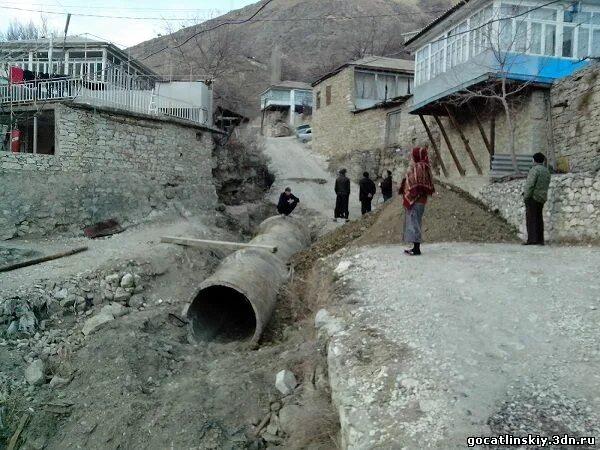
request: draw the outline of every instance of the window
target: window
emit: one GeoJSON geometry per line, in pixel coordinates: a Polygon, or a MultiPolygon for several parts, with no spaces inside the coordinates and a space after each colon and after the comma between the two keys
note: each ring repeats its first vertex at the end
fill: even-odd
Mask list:
{"type": "Polygon", "coordinates": [[[562,47],[562,56],[567,57],[573,57],[574,53],[574,27],[570,26],[563,26],[562,47]]]}
{"type": "Polygon", "coordinates": [[[326,106],[330,105],[331,103],[331,86],[326,86],[326,106]]]}
{"type": "Polygon", "coordinates": [[[544,55],[549,55],[547,56],[555,55],[556,39],[556,25],[544,25],[545,29],[544,36],[545,40],[544,45],[544,55]]]}
{"type": "Polygon", "coordinates": [[[319,90],[316,94],[316,109],[320,109],[321,103],[321,93],[319,90]]]}

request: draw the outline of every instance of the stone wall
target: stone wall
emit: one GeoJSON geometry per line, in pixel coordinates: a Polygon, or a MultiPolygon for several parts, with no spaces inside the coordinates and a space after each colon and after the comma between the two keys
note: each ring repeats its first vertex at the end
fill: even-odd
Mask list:
{"type": "Polygon", "coordinates": [[[556,82],[551,90],[552,106],[552,116],[554,147],[557,160],[557,169],[564,172],[580,172],[600,170],[600,129],[597,124],[600,117],[600,80],[598,63],[594,63],[570,76],[556,82]]]}
{"type": "Polygon", "coordinates": [[[185,125],[177,121],[163,120],[137,115],[124,115],[112,111],[62,105],[55,105],[55,155],[14,154],[10,153],[0,154],[0,180],[4,193],[0,198],[0,238],[4,239],[32,233],[45,234],[57,230],[76,229],[114,217],[125,223],[137,222],[170,208],[189,212],[212,210],[216,206],[217,198],[212,178],[213,162],[212,158],[213,140],[211,131],[205,128],[185,125]]]}
{"type": "MultiPolygon", "coordinates": [[[[600,173],[594,174],[587,173],[560,174],[552,176],[548,200],[544,209],[546,239],[551,240],[582,241],[600,239],[600,173]]],[[[526,237],[525,216],[522,193],[525,181],[521,179],[508,182],[488,184],[481,192],[481,199],[493,209],[498,211],[508,222],[518,227],[523,237],[526,237]]]]}
{"type": "Polygon", "coordinates": [[[425,143],[426,136],[422,130],[418,117],[408,114],[409,102],[399,107],[391,108],[377,108],[355,112],[354,97],[355,90],[353,68],[346,68],[336,75],[324,81],[314,88],[312,127],[313,137],[313,149],[320,153],[329,157],[332,165],[336,168],[343,166],[347,167],[352,178],[359,179],[363,171],[381,174],[384,170],[402,171],[404,166],[403,152],[395,151],[399,148],[404,151],[419,143],[425,143]],[[386,149],[386,133],[387,115],[394,112],[400,113],[400,125],[391,137],[392,143],[398,144],[386,149]],[[326,88],[331,87],[331,103],[327,105],[326,88]],[[319,92],[321,97],[320,107],[316,108],[316,99],[319,92]]]}

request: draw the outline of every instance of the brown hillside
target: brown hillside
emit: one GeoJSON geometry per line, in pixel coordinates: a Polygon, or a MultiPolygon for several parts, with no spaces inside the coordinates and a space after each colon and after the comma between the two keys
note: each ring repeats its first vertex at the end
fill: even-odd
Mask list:
{"type": "Polygon", "coordinates": [[[179,49],[166,50],[148,58],[144,57],[168,45],[174,46],[201,30],[223,22],[249,18],[266,0],[257,3],[204,23],[144,42],[132,48],[132,54],[165,77],[182,78],[214,78],[216,82],[216,102],[252,115],[259,111],[258,94],[268,86],[272,78],[271,61],[280,55],[282,71],[281,78],[310,82],[342,63],[369,54],[403,56],[403,33],[420,28],[451,5],[451,0],[317,0],[274,0],[249,23],[224,26],[196,37],[179,49]]]}

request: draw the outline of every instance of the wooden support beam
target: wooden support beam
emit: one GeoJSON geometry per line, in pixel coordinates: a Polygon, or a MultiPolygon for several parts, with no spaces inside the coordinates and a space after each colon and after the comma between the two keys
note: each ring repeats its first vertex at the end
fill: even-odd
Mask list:
{"type": "Polygon", "coordinates": [[[477,113],[474,108],[470,107],[469,108],[475,119],[481,135],[485,145],[491,157],[493,154],[493,150],[490,141],[488,139],[486,134],[482,123],[477,113]]]}
{"type": "Polygon", "coordinates": [[[444,163],[441,156],[441,153],[436,143],[428,125],[427,124],[425,119],[422,115],[418,115],[425,129],[433,148],[443,173],[445,177],[448,177],[448,173],[444,163]]]}
{"type": "Polygon", "coordinates": [[[450,140],[445,130],[441,121],[437,115],[433,115],[434,119],[439,127],[443,137],[447,145],[449,151],[456,166],[458,171],[461,176],[465,176],[465,171],[459,161],[455,153],[450,140]]]}
{"type": "Polygon", "coordinates": [[[29,266],[69,256],[85,251],[89,248],[87,247],[82,247],[48,256],[38,258],[6,266],[0,267],[0,272],[6,272],[29,266]]]}
{"type": "Polygon", "coordinates": [[[493,156],[495,153],[495,133],[496,129],[495,124],[495,112],[493,109],[492,112],[490,123],[490,142],[492,153],[493,156]]]}
{"type": "Polygon", "coordinates": [[[224,241],[194,239],[181,237],[161,237],[160,240],[163,243],[168,243],[186,246],[196,247],[219,246],[225,246],[241,248],[257,248],[269,250],[273,253],[277,253],[277,247],[275,246],[252,244],[224,241]]]}
{"type": "Polygon", "coordinates": [[[463,142],[470,159],[476,170],[479,175],[482,175],[482,170],[479,164],[474,155],[470,146],[469,141],[464,134],[450,107],[445,104],[444,106],[448,114],[450,120],[454,127],[457,131],[463,142]]]}

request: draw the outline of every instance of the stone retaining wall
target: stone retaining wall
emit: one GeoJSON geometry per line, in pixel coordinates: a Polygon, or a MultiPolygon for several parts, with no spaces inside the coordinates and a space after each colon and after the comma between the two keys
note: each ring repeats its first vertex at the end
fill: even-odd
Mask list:
{"type": "MultiPolygon", "coordinates": [[[[600,239],[600,173],[595,174],[585,173],[571,173],[562,175],[553,175],[547,202],[544,209],[546,239],[550,240],[583,241],[600,239]]],[[[518,227],[523,237],[526,237],[525,220],[525,209],[523,203],[522,193],[525,181],[520,179],[508,182],[490,184],[483,188],[480,194],[483,201],[493,209],[498,211],[508,222],[518,227]]]]}
{"type": "Polygon", "coordinates": [[[114,217],[125,223],[137,222],[171,207],[193,211],[214,209],[218,200],[212,178],[213,161],[212,156],[213,142],[210,130],[171,121],[153,119],[143,116],[125,115],[107,111],[62,105],[55,105],[55,155],[0,153],[0,184],[4,193],[0,197],[0,240],[28,234],[46,234],[55,230],[76,229],[114,217]]]}

